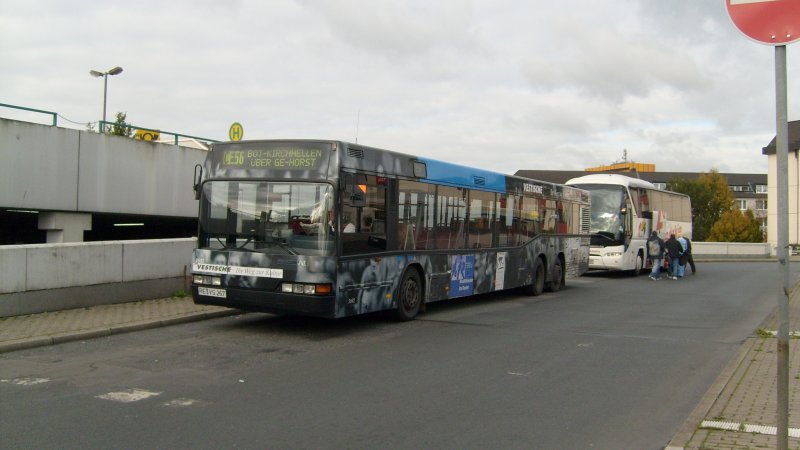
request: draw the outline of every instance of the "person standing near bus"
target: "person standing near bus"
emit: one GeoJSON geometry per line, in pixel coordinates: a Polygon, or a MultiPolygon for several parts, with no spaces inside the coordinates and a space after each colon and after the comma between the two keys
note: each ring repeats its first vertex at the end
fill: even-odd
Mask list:
{"type": "Polygon", "coordinates": [[[670,258],[670,279],[677,280],[679,276],[683,276],[679,273],[680,267],[680,259],[683,249],[680,242],[676,238],[675,234],[671,234],[669,239],[666,241],[665,246],[667,252],[670,258]]]}
{"type": "Polygon", "coordinates": [[[683,237],[686,243],[686,250],[684,254],[685,258],[684,267],[687,263],[691,268],[693,276],[696,272],[696,267],[692,255],[691,243],[690,238],[683,237]]]}
{"type": "Polygon", "coordinates": [[[664,253],[664,249],[665,245],[663,239],[660,238],[655,230],[652,231],[647,243],[648,253],[652,268],[649,278],[653,280],[659,280],[661,277],[661,270],[664,253]]]}

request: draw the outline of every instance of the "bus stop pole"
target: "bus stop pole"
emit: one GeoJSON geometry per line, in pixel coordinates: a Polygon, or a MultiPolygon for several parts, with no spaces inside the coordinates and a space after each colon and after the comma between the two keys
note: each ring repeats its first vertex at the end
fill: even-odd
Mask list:
{"type": "Polygon", "coordinates": [[[790,274],[788,204],[788,123],[787,88],[786,45],[775,46],[776,115],[777,196],[777,228],[778,240],[776,252],[782,277],[782,288],[778,296],[778,312],[779,326],[777,338],[777,449],[788,449],[789,393],[789,318],[790,274]]]}

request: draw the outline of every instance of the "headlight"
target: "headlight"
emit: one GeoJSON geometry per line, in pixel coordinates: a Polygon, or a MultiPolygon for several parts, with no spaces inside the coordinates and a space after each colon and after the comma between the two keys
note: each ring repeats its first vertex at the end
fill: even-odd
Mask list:
{"type": "Polygon", "coordinates": [[[281,292],[286,293],[310,295],[330,295],[333,291],[332,285],[328,284],[293,283],[285,282],[281,284],[281,292]]]}
{"type": "Polygon", "coordinates": [[[622,256],[622,253],[620,252],[610,252],[605,254],[606,257],[617,257],[622,256]]]}
{"type": "Polygon", "coordinates": [[[221,277],[217,277],[205,275],[201,275],[195,274],[193,277],[193,282],[196,284],[200,284],[217,286],[221,286],[221,277]]]}

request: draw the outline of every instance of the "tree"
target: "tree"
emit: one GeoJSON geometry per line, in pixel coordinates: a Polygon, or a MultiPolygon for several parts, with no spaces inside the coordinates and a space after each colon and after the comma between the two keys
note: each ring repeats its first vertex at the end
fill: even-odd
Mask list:
{"type": "Polygon", "coordinates": [[[749,209],[744,213],[737,209],[733,209],[730,211],[723,213],[719,220],[714,224],[708,237],[708,240],[718,242],[763,242],[764,237],[759,224],[755,219],[753,212],[749,209]]]}
{"type": "Polygon", "coordinates": [[[122,112],[118,112],[116,115],[116,122],[112,125],[112,129],[110,134],[120,136],[132,137],[133,131],[129,124],[126,123],[126,113],[122,112]]]}
{"type": "Polygon", "coordinates": [[[692,205],[693,233],[693,240],[700,241],[708,240],[712,227],[723,214],[733,209],[734,199],[728,187],[727,180],[714,169],[707,173],[701,173],[696,180],[690,180],[679,178],[674,178],[668,182],[667,189],[672,191],[686,194],[690,196],[692,205]]]}

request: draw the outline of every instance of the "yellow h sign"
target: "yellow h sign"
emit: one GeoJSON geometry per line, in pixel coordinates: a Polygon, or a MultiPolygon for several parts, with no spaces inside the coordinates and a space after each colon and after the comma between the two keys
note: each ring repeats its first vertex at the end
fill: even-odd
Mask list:
{"type": "Polygon", "coordinates": [[[231,125],[229,132],[229,139],[232,141],[240,141],[243,136],[243,128],[241,124],[236,122],[231,125]]]}

